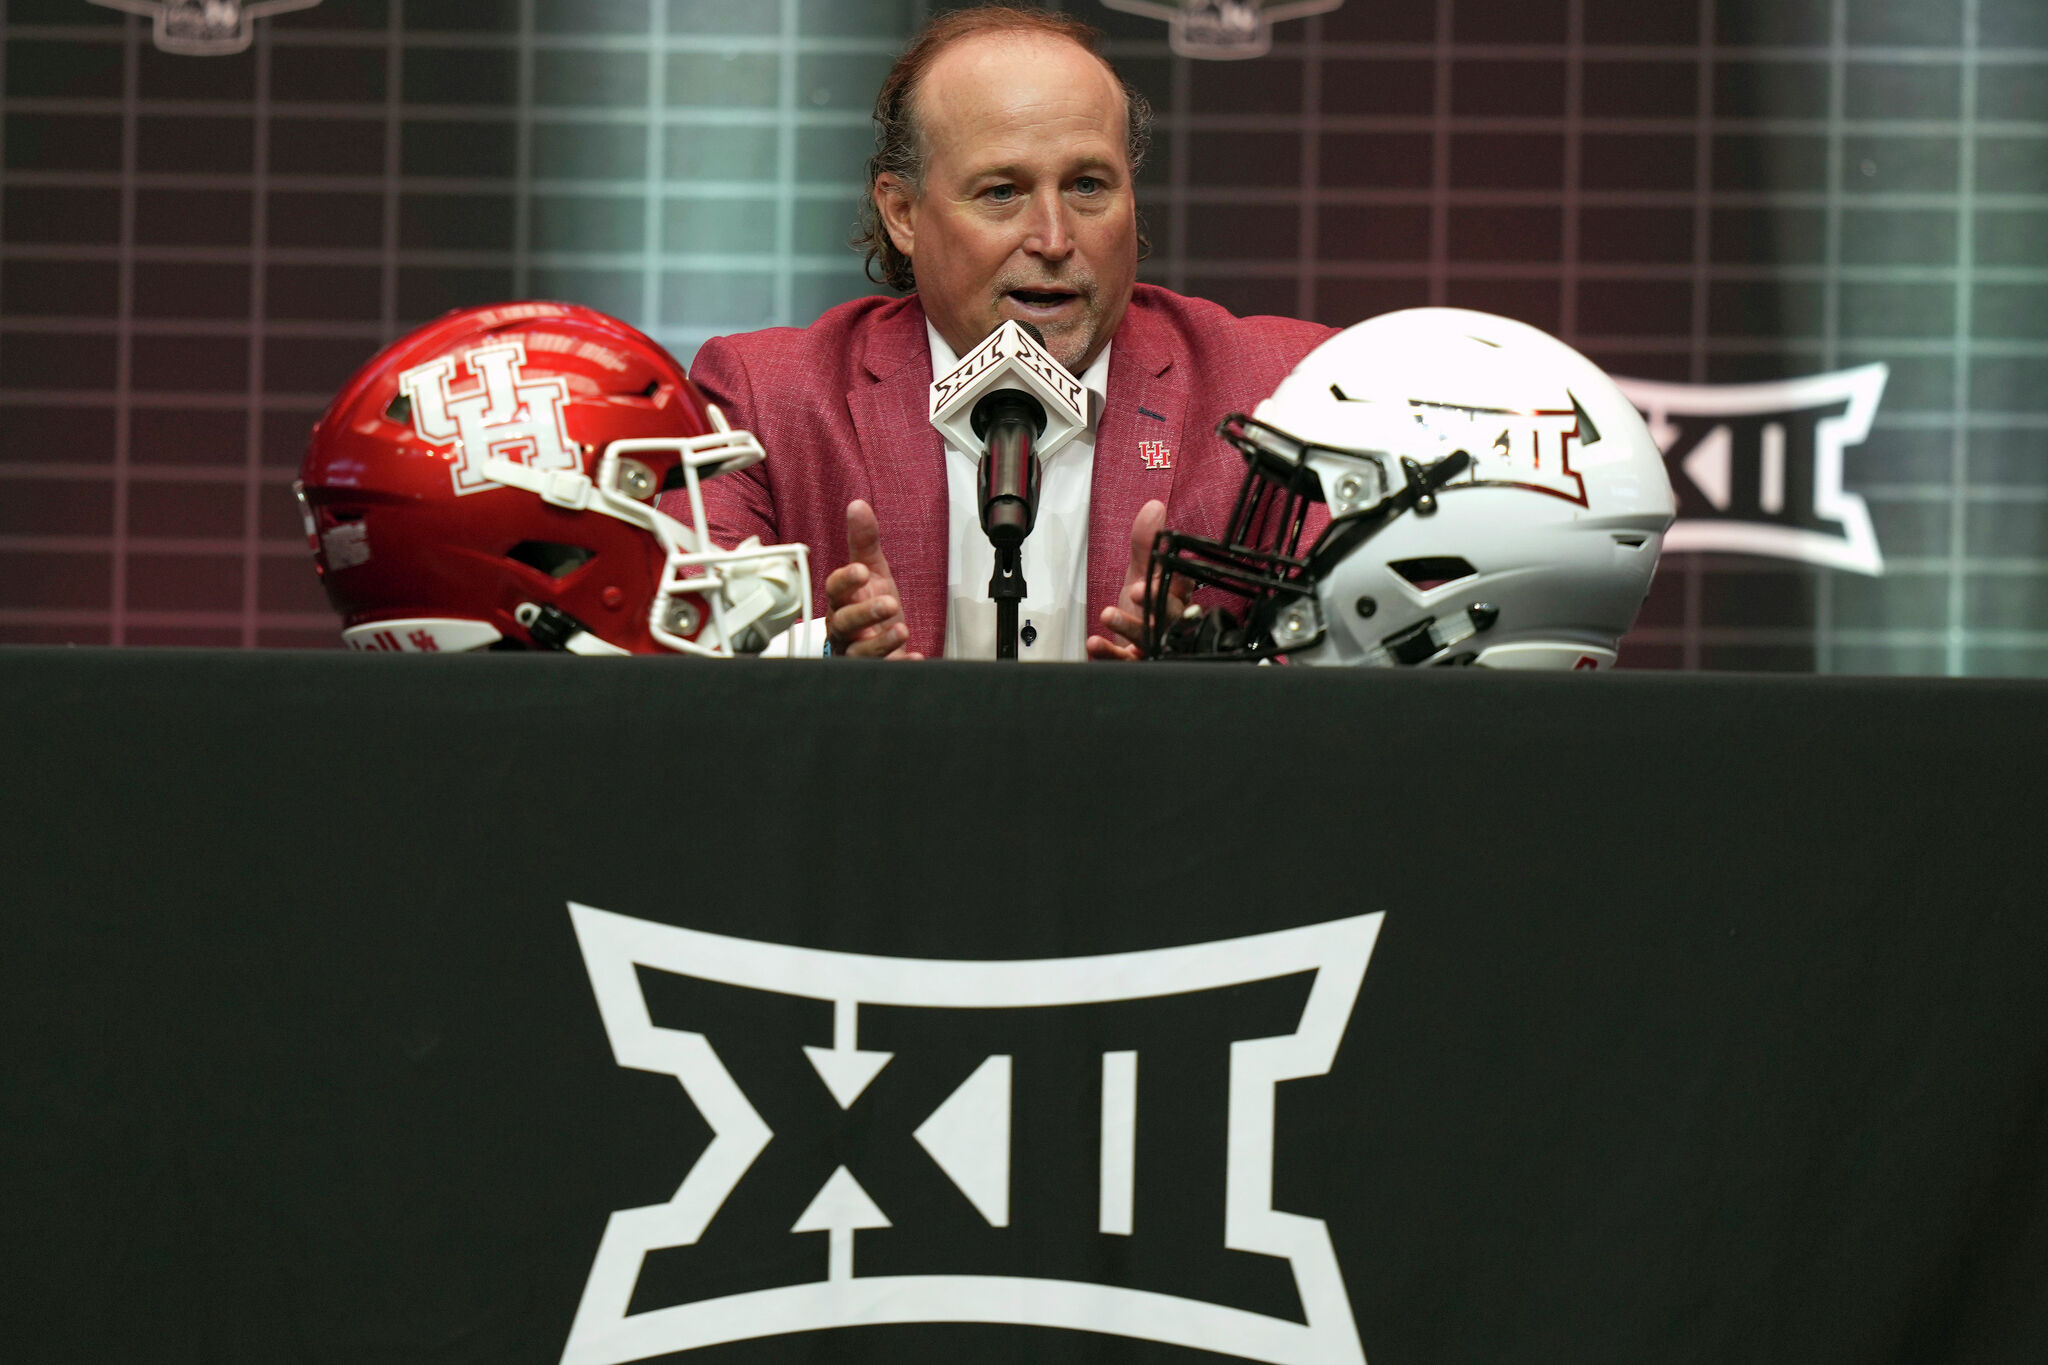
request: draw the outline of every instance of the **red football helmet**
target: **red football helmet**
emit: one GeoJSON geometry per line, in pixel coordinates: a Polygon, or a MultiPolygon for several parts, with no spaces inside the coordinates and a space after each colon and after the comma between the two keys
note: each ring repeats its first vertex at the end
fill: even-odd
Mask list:
{"type": "Polygon", "coordinates": [[[750,432],[732,430],[660,345],[616,319],[574,304],[520,302],[455,311],[403,338],[366,363],[316,424],[296,488],[319,573],[353,649],[411,651],[529,648],[600,654],[675,652],[712,656],[759,652],[778,631],[810,618],[810,577],[805,546],[748,543],[722,551],[706,535],[700,480],[754,464],[765,454],[750,432]],[[686,526],[654,507],[664,490],[684,488],[693,524],[686,526]]]}

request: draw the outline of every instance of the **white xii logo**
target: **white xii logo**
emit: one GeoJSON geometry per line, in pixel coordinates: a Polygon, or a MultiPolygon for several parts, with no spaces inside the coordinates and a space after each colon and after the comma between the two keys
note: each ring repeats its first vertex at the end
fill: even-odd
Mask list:
{"type": "Polygon", "coordinates": [[[1060,1328],[1143,1339],[1281,1365],[1363,1365],[1364,1355],[1331,1239],[1324,1220],[1274,1208],[1275,1086],[1328,1073],[1350,1018],[1383,916],[1376,913],[1242,938],[1148,951],[1060,959],[950,960],[887,957],[786,946],[680,928],[574,904],[569,911],[607,1036],[619,1066],[676,1077],[712,1135],[669,1201],[610,1214],[562,1358],[564,1365],[606,1365],[783,1333],[878,1324],[973,1323],[1060,1328]],[[1012,1162],[1030,1165],[1040,1154],[1013,1147],[1013,1132],[1071,1141],[1098,1176],[1081,1205],[1070,1190],[1029,1188],[1023,1219],[1048,1197],[1085,1210],[1086,1239],[1144,1238],[1149,1213],[1217,1199],[1222,1245],[1189,1253],[1279,1259],[1301,1309],[1296,1318],[1119,1283],[1027,1273],[964,1273],[982,1267],[937,1256],[930,1273],[906,1273],[904,1238],[922,1234],[892,1224],[890,1195],[875,1199],[839,1156],[812,1151],[777,1215],[746,1234],[780,1241],[823,1233],[822,1277],[793,1283],[787,1268],[754,1284],[721,1283],[715,1297],[636,1307],[643,1266],[703,1240],[728,1202],[768,1216],[749,1171],[771,1164],[778,1136],[797,1150],[861,1098],[895,1063],[903,1092],[943,1096],[909,1134],[965,1202],[959,1213],[984,1241],[1012,1236],[1012,1162]],[[1182,1094],[1140,1089],[1147,1049],[1096,1044],[1084,1029],[1059,1067],[975,1043],[935,1091],[916,1058],[859,1046],[862,1007],[902,1020],[927,1011],[935,1024],[972,1014],[999,1032],[1046,1009],[1209,1009],[1210,996],[1292,981],[1306,993],[1287,997],[1292,1030],[1277,1036],[1267,1015],[1220,1052],[1214,1094],[1225,1155],[1222,1191],[1152,1187],[1137,1158],[1167,1119],[1140,1112],[1141,1092],[1183,1103],[1182,1094]],[[749,1010],[748,1000],[830,1012],[830,1044],[762,1050],[757,1015],[699,1022],[730,1040],[723,1056],[705,1033],[656,1023],[656,980],[698,992],[690,1009],[749,1010]],[[789,1115],[791,1079],[809,1078],[815,1122],[773,1129],[762,1113],[789,1115]],[[1083,1106],[1100,1116],[1085,1134],[1028,1110],[1049,1100],[1057,1111],[1083,1106]],[[881,1270],[862,1275],[857,1236],[895,1237],[881,1270]]]}
{"type": "Polygon", "coordinates": [[[1642,413],[1665,459],[1678,506],[1678,517],[1663,541],[1664,552],[1705,551],[1777,557],[1874,576],[1884,573],[1884,562],[1866,498],[1844,486],[1844,453],[1869,437],[1889,374],[1882,363],[1813,376],[1748,384],[1692,385],[1619,378],[1615,382],[1642,413]]]}

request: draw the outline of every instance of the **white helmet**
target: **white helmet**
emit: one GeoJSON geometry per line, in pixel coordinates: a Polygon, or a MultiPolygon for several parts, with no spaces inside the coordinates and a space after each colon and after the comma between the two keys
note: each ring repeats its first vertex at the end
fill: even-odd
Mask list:
{"type": "Polygon", "coordinates": [[[1312,351],[1250,417],[1232,413],[1217,429],[1245,455],[1249,469],[1221,541],[1163,531],[1155,543],[1147,616],[1148,653],[1155,658],[1262,658],[1284,655],[1296,663],[1357,665],[1476,664],[1501,668],[1607,668],[1646,595],[1675,505],[1660,453],[1634,406],[1599,368],[1560,341],[1523,323],[1468,310],[1433,308],[1396,312],[1350,327],[1312,351]],[[1243,614],[1189,607],[1172,618],[1168,600],[1178,577],[1243,597],[1243,614]],[[1329,527],[1305,553],[1298,545],[1310,502],[1329,504],[1329,527]]]}

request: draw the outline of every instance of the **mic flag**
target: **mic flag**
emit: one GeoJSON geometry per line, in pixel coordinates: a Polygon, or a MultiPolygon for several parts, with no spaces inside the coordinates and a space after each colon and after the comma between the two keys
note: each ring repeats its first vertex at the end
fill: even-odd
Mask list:
{"type": "Polygon", "coordinates": [[[1045,411],[1046,425],[1032,442],[1032,450],[1041,460],[1050,458],[1087,426],[1087,398],[1084,386],[1017,322],[1008,320],[931,386],[929,419],[955,450],[981,452],[984,441],[974,428],[973,413],[981,398],[1003,389],[1019,390],[1036,399],[1045,411]]]}

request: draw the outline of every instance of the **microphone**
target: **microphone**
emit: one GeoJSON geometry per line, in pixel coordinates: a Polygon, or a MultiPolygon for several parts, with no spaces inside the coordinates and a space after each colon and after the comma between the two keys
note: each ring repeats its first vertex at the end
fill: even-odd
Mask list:
{"type": "MultiPolygon", "coordinates": [[[[971,409],[970,423],[975,435],[986,443],[978,468],[981,525],[993,545],[1002,550],[1021,543],[1034,527],[1042,474],[1042,459],[1032,447],[1045,431],[1047,424],[1046,406],[1033,394],[1021,388],[998,387],[984,392],[971,409]]],[[[1023,323],[1041,343],[1035,327],[1023,323]]]]}
{"type": "Polygon", "coordinates": [[[956,450],[981,451],[977,474],[981,524],[997,554],[990,592],[998,611],[997,658],[1015,658],[1017,609],[1026,591],[1021,570],[1020,546],[1035,524],[1043,462],[1086,428],[1086,392],[1080,381],[1050,354],[1037,327],[1008,320],[930,387],[930,420],[956,450]]]}

